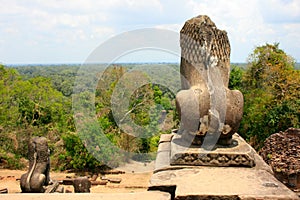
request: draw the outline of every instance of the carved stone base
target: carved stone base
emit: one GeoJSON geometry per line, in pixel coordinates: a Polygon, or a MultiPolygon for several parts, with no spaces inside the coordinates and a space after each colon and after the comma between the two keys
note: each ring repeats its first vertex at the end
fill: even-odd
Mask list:
{"type": "Polygon", "coordinates": [[[232,145],[228,146],[224,146],[218,145],[214,147],[214,148],[210,150],[206,150],[197,146],[190,146],[184,142],[180,135],[175,134],[172,139],[171,144],[170,161],[170,165],[208,166],[244,166],[251,167],[255,166],[254,152],[252,148],[237,134],[233,134],[233,140],[232,145]]]}
{"type": "MultiPolygon", "coordinates": [[[[260,199],[277,200],[299,199],[297,195],[285,186],[274,177],[271,169],[255,151],[255,150],[236,134],[234,136],[234,141],[239,144],[231,148],[242,152],[251,151],[255,161],[255,167],[244,167],[241,165],[232,167],[222,166],[203,166],[182,164],[178,165],[176,164],[170,165],[170,159],[171,155],[184,155],[177,152],[177,154],[171,153],[171,148],[174,152],[174,144],[171,143],[176,141],[177,136],[173,134],[163,134],[160,139],[155,164],[155,169],[150,181],[149,190],[157,190],[170,193],[172,198],[171,199],[179,200],[188,199],[232,199],[247,200],[251,199],[256,200],[260,199]]],[[[225,149],[220,148],[214,150],[210,153],[210,157],[224,153],[225,149]]],[[[213,161],[219,163],[221,159],[219,160],[214,157],[213,161]]],[[[235,157],[231,153],[229,157],[235,157]]],[[[191,162],[188,158],[187,162],[191,162]]],[[[234,164],[238,163],[236,160],[234,164]]],[[[186,149],[191,149],[187,147],[186,149]]]]}

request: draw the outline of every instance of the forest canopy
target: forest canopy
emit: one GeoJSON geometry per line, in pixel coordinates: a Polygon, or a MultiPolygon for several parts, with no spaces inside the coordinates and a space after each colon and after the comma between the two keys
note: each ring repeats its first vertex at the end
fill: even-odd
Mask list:
{"type": "MultiPolygon", "coordinates": [[[[0,91],[1,95],[0,104],[0,167],[16,169],[26,166],[27,146],[30,139],[35,136],[46,136],[51,152],[51,165],[53,169],[60,170],[74,169],[79,170],[92,170],[103,167],[107,164],[94,156],[93,152],[87,149],[87,142],[78,137],[86,134],[75,127],[74,115],[81,117],[85,113],[73,113],[72,106],[72,101],[74,82],[78,76],[80,66],[76,65],[34,66],[28,66],[8,67],[0,65],[0,91]]],[[[249,56],[246,67],[231,65],[229,88],[240,90],[244,96],[244,114],[238,133],[245,138],[254,148],[259,149],[267,137],[274,133],[285,130],[290,127],[300,128],[300,71],[296,69],[295,60],[279,48],[279,44],[268,44],[257,47],[249,56]]],[[[99,126],[103,131],[105,138],[96,134],[88,136],[93,138],[95,151],[102,151],[100,143],[107,138],[113,145],[128,152],[140,153],[147,156],[142,159],[147,160],[155,159],[148,152],[156,152],[160,133],[170,133],[172,129],[178,128],[178,119],[175,109],[175,94],[166,87],[158,84],[146,84],[136,90],[131,95],[128,112],[124,112],[124,118],[129,117],[137,124],[143,127],[149,137],[143,138],[135,137],[118,126],[111,109],[112,103],[111,99],[116,86],[121,77],[136,65],[112,65],[99,74],[95,74],[95,78],[101,76],[99,80],[94,93],[88,90],[80,93],[80,99],[84,100],[93,97],[94,105],[86,104],[87,108],[91,105],[95,110],[95,124],[90,123],[88,131],[95,134],[99,126]]],[[[117,166],[123,161],[136,158],[129,155],[116,156],[115,148],[102,152],[102,156],[114,158],[110,166],[117,166]]],[[[169,64],[175,71],[179,72],[179,65],[169,64]]],[[[175,75],[171,73],[161,73],[162,78],[175,75]]],[[[159,67],[164,68],[166,64],[159,64],[159,67]]]]}
{"type": "Polygon", "coordinates": [[[269,44],[257,47],[250,55],[249,54],[247,68],[245,70],[234,68],[231,73],[232,81],[235,81],[233,87],[241,90],[244,96],[244,113],[242,122],[239,131],[240,134],[245,138],[257,149],[261,146],[264,140],[269,136],[274,133],[285,130],[290,127],[299,128],[300,126],[300,71],[295,69],[295,60],[281,49],[279,47],[279,43],[269,44]]]}

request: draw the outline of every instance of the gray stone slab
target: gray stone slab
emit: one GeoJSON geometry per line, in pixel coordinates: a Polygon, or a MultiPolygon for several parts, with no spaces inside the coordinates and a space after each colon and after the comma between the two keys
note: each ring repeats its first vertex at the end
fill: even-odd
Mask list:
{"type": "MultiPolygon", "coordinates": [[[[270,173],[270,174],[274,175],[274,173],[272,169],[262,158],[259,154],[255,153],[254,156],[255,160],[255,164],[256,164],[254,168],[254,169],[259,170],[264,170],[270,173]]],[[[254,148],[253,150],[255,151],[254,148]]]]}
{"type": "Polygon", "coordinates": [[[157,156],[155,162],[155,170],[153,171],[156,171],[156,169],[165,169],[169,167],[170,165],[170,143],[161,143],[158,148],[157,156]]]}
{"type": "Polygon", "coordinates": [[[164,191],[167,191],[171,193],[175,199],[187,199],[191,198],[200,199],[261,199],[298,199],[297,195],[276,179],[273,175],[273,171],[254,150],[254,149],[241,138],[240,140],[245,142],[249,151],[253,152],[253,156],[256,165],[253,167],[233,167],[185,165],[170,165],[170,151],[168,154],[168,148],[169,150],[168,142],[160,143],[156,160],[157,164],[153,175],[150,181],[149,189],[164,191]]]}
{"type": "Polygon", "coordinates": [[[228,147],[226,146],[220,146],[220,145],[215,148],[211,150],[206,150],[202,148],[197,146],[191,147],[188,145],[184,144],[184,140],[182,140],[179,135],[178,137],[174,136],[171,142],[171,154],[170,161],[171,165],[188,165],[195,166],[193,165],[204,166],[245,166],[252,167],[255,165],[255,161],[254,156],[255,152],[238,134],[234,134],[233,137],[234,144],[228,147]]]}
{"type": "Polygon", "coordinates": [[[157,152],[167,151],[170,152],[171,150],[171,143],[169,142],[164,142],[159,144],[157,152]]]}
{"type": "Polygon", "coordinates": [[[298,199],[298,196],[280,182],[270,173],[264,170],[257,170],[253,168],[235,167],[209,167],[201,166],[198,167],[174,170],[161,171],[154,174],[153,175],[150,182],[150,187],[167,186],[174,185],[176,186],[175,195],[175,199],[188,199],[193,197],[195,199],[208,199],[214,197],[217,199],[221,197],[232,199],[238,198],[236,199],[298,199]]]}
{"type": "Polygon", "coordinates": [[[172,140],[173,134],[161,134],[160,138],[159,143],[168,142],[170,142],[172,140]]]}
{"type": "Polygon", "coordinates": [[[49,194],[42,193],[44,194],[9,194],[1,195],[0,198],[2,200],[41,200],[39,199],[48,200],[64,200],[68,199],[77,200],[118,200],[122,199],[131,200],[142,200],[140,199],[147,200],[171,200],[171,197],[169,193],[156,191],[146,191],[148,192],[126,193],[83,193],[59,194],[55,193],[49,194]]]}

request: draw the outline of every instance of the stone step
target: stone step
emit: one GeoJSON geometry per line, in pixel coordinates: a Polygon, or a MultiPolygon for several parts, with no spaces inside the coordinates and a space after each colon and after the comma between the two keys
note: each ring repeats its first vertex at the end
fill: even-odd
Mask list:
{"type": "Polygon", "coordinates": [[[64,200],[68,199],[77,200],[118,200],[122,199],[131,200],[142,200],[140,199],[147,200],[171,200],[170,194],[168,193],[161,192],[155,191],[150,191],[148,192],[126,193],[116,193],[112,194],[112,193],[107,194],[101,193],[103,194],[97,193],[83,193],[57,194],[58,193],[47,194],[4,194],[0,196],[1,200],[39,200],[41,199],[46,200],[64,200]]]}

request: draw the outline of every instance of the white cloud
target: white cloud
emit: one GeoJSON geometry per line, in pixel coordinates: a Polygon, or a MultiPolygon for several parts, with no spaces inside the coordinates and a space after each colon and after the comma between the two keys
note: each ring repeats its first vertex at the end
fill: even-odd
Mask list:
{"type": "Polygon", "coordinates": [[[0,4],[5,6],[0,6],[0,36],[1,40],[0,55],[0,62],[26,62],[37,58],[36,62],[44,62],[39,58],[46,58],[42,54],[47,53],[47,60],[59,60],[65,57],[76,60],[80,57],[84,59],[93,49],[87,48],[94,48],[110,37],[121,32],[128,31],[136,28],[155,27],[179,31],[186,20],[200,14],[206,14],[216,23],[217,27],[227,31],[232,46],[232,61],[246,61],[246,58],[256,45],[260,45],[266,42],[280,42],[281,46],[290,54],[300,60],[300,54],[298,48],[300,44],[300,0],[253,0],[249,1],[231,0],[189,0],[185,1],[177,0],[110,0],[106,1],[86,0],[29,0],[25,1],[15,0],[0,0],[0,4]],[[75,49],[79,49],[76,55],[67,55],[75,49]],[[17,50],[20,56],[10,55],[17,50]]]}
{"type": "Polygon", "coordinates": [[[162,5],[160,1],[158,0],[137,0],[139,1],[133,0],[124,0],[126,1],[121,1],[125,3],[125,7],[126,5],[130,8],[134,10],[138,10],[143,9],[143,10],[148,9],[153,7],[159,9],[157,10],[162,11],[162,5]]]}
{"type": "MultiPolygon", "coordinates": [[[[288,1],[272,0],[259,1],[259,0],[246,1],[234,0],[231,1],[209,0],[198,1],[194,0],[190,0],[188,3],[193,10],[193,15],[205,14],[211,17],[218,27],[227,31],[231,43],[232,51],[232,60],[241,61],[246,61],[246,57],[250,54],[254,47],[269,42],[269,43],[280,42],[284,46],[288,46],[286,43],[293,40],[299,47],[300,43],[300,40],[295,40],[291,37],[289,35],[285,27],[285,25],[298,20],[298,25],[300,21],[300,2],[297,0],[288,1]]],[[[300,33],[295,33],[296,29],[292,29],[295,35],[294,38],[300,35],[300,33]]],[[[296,56],[300,56],[295,52],[290,52],[296,56]]],[[[287,50],[293,50],[288,48],[287,48],[287,50]]]]}
{"type": "Polygon", "coordinates": [[[267,23],[275,23],[273,24],[279,23],[296,22],[300,23],[300,4],[299,0],[270,0],[268,1],[261,1],[260,11],[264,17],[264,18],[267,23]]]}
{"type": "Polygon", "coordinates": [[[113,29],[109,27],[94,27],[92,30],[92,31],[89,37],[92,39],[94,39],[98,38],[98,39],[104,36],[104,37],[113,36],[115,33],[113,29]]]}
{"type": "Polygon", "coordinates": [[[6,0],[0,0],[1,7],[0,8],[0,15],[4,16],[5,15],[18,15],[26,11],[26,7],[23,6],[19,1],[11,0],[12,1],[6,0]]]}
{"type": "Polygon", "coordinates": [[[17,29],[12,27],[6,27],[8,28],[4,28],[3,32],[4,32],[11,35],[16,35],[20,33],[21,32],[17,29]]]}
{"type": "Polygon", "coordinates": [[[154,26],[154,28],[165,29],[171,30],[176,32],[179,33],[179,32],[182,27],[182,25],[180,24],[162,24],[154,26]]]}

